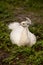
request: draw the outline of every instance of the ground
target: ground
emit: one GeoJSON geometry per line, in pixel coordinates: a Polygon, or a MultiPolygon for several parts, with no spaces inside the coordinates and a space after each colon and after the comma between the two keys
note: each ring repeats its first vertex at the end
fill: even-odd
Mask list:
{"type": "Polygon", "coordinates": [[[18,0],[20,1],[16,0],[1,0],[0,3],[0,65],[43,65],[43,1],[41,0],[42,1],[38,0],[40,1],[35,0],[34,2],[34,0],[30,1],[32,0],[23,0],[25,1],[21,0],[22,1],[18,0]],[[24,20],[25,20],[26,17],[29,17],[32,21],[32,23],[34,24],[29,27],[30,31],[36,35],[37,39],[37,41],[35,45],[31,47],[27,46],[23,46],[19,47],[17,45],[13,45],[11,42],[9,37],[11,30],[9,30],[7,25],[11,22],[17,21],[20,22],[24,20]]]}

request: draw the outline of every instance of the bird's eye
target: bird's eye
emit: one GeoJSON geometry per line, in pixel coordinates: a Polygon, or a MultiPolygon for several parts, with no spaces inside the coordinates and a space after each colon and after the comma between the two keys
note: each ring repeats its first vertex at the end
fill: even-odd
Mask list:
{"type": "Polygon", "coordinates": [[[29,25],[29,23],[26,24],[29,25]]]}

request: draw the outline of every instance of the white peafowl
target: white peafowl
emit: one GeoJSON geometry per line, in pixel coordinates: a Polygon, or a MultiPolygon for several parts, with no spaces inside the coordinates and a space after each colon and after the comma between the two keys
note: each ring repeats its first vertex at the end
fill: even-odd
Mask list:
{"type": "Polygon", "coordinates": [[[9,29],[12,29],[12,32],[10,34],[10,39],[13,44],[17,44],[19,46],[26,46],[24,45],[30,46],[34,45],[36,42],[36,36],[32,33],[30,32],[28,28],[29,26],[30,24],[31,26],[31,20],[30,19],[26,17],[27,20],[26,21],[22,21],[21,23],[16,22],[9,24],[8,28],[9,26],[9,29]]]}

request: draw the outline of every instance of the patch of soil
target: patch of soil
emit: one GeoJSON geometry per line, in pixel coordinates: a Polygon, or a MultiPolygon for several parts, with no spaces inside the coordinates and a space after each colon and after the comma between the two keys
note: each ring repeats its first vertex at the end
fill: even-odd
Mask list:
{"type": "Polygon", "coordinates": [[[3,50],[0,50],[0,65],[3,65],[3,60],[9,56],[9,54],[3,50]]]}

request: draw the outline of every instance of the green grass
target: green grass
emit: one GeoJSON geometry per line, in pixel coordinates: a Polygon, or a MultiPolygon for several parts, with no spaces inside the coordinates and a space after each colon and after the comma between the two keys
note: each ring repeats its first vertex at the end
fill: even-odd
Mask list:
{"type": "Polygon", "coordinates": [[[0,65],[43,65],[43,23],[39,22],[41,23],[37,23],[38,18],[37,18],[37,19],[33,25],[29,27],[30,31],[36,35],[37,39],[37,40],[36,44],[31,47],[27,46],[23,46],[19,47],[17,45],[13,45],[10,40],[10,36],[9,36],[11,31],[9,30],[7,25],[9,25],[7,24],[16,20],[16,21],[20,21],[19,20],[17,17],[17,15],[22,15],[26,14],[26,17],[28,12],[33,12],[36,14],[34,14],[36,17],[35,18],[37,17],[36,15],[37,12],[38,17],[39,16],[41,16],[39,18],[42,19],[42,22],[43,20],[42,17],[43,19],[43,11],[42,13],[43,9],[43,1],[41,0],[36,1],[38,0],[33,1],[35,0],[30,1],[32,0],[18,0],[20,1],[16,0],[1,0],[0,3],[0,65]]]}

